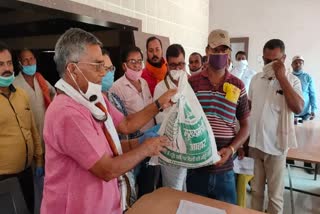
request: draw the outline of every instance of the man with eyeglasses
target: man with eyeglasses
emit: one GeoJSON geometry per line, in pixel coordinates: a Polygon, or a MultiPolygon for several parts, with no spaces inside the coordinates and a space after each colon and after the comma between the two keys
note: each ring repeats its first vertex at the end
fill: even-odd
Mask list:
{"type": "Polygon", "coordinates": [[[171,90],[155,102],[148,105],[144,110],[129,116],[125,117],[103,97],[101,90],[101,81],[106,72],[101,48],[102,44],[94,35],[78,28],[71,28],[61,35],[56,44],[54,59],[61,79],[55,85],[57,89],[57,95],[47,110],[45,118],[44,133],[44,138],[46,146],[46,175],[41,210],[42,214],[52,213],[67,214],[73,213],[88,214],[94,213],[99,214],[109,213],[120,214],[127,208],[125,189],[122,182],[125,178],[124,174],[133,168],[147,157],[159,154],[160,151],[165,151],[165,147],[168,143],[168,139],[164,137],[153,137],[140,143],[135,139],[120,143],[117,133],[128,134],[134,132],[143,126],[149,121],[162,109],[170,106],[170,99],[177,91],[171,90]]]}
{"type": "Polygon", "coordinates": [[[291,73],[287,72],[284,64],[286,56],[284,42],[278,39],[271,39],[263,46],[263,57],[264,63],[263,72],[258,73],[252,78],[249,90],[249,99],[251,103],[250,129],[249,152],[249,156],[254,158],[254,176],[251,182],[252,193],[251,208],[260,211],[265,211],[264,206],[265,185],[267,182],[268,196],[268,203],[267,212],[273,214],[283,214],[284,172],[288,148],[297,147],[294,124],[294,113],[299,114],[303,109],[304,103],[301,90],[301,84],[298,78],[291,73]]]}
{"type": "MultiPolygon", "coordinates": [[[[19,63],[21,70],[19,74],[17,75],[13,84],[23,89],[28,95],[30,100],[31,110],[34,114],[35,120],[41,139],[41,144],[44,152],[45,150],[43,139],[43,132],[44,120],[45,112],[52,100],[55,94],[55,90],[52,86],[40,73],[37,68],[37,60],[33,52],[29,49],[24,49],[19,52],[18,57],[19,63]]],[[[43,186],[43,177],[44,173],[43,168],[35,168],[35,174],[34,178],[35,182],[35,208],[39,213],[42,198],[43,186]]]]}
{"type": "Polygon", "coordinates": [[[32,214],[34,211],[34,183],[31,165],[33,161],[35,162],[36,172],[43,171],[43,151],[40,138],[35,121],[27,93],[19,87],[15,88],[12,84],[15,78],[13,69],[12,56],[9,49],[2,43],[0,43],[0,107],[1,105],[0,115],[0,181],[10,178],[16,177],[18,179],[27,207],[32,214]]]}
{"type": "Polygon", "coordinates": [[[144,78],[147,82],[150,89],[151,94],[153,97],[155,87],[159,82],[163,80],[167,72],[167,68],[165,59],[163,57],[163,52],[161,40],[158,38],[153,36],[153,37],[148,38],[146,43],[147,57],[146,67],[143,69],[142,78],[144,78]]]}
{"type": "Polygon", "coordinates": [[[209,35],[208,40],[208,44],[206,51],[208,58],[208,65],[199,73],[189,78],[189,82],[195,93],[205,113],[213,131],[221,160],[214,165],[188,171],[187,182],[187,191],[230,203],[236,204],[236,191],[232,157],[240,146],[241,147],[248,137],[249,127],[248,121],[249,113],[249,106],[246,91],[243,82],[228,72],[228,66],[231,52],[230,45],[230,39],[227,31],[221,30],[213,30],[209,35]],[[236,134],[236,118],[240,124],[240,129],[236,134]]]}
{"type": "MultiPolygon", "coordinates": [[[[158,83],[155,89],[154,94],[154,100],[158,99],[160,96],[170,89],[178,87],[179,78],[182,72],[186,72],[185,53],[184,48],[179,44],[172,44],[167,48],[166,55],[167,64],[168,70],[167,74],[164,80],[158,83]]],[[[184,186],[187,172],[186,168],[161,165],[161,169],[162,181],[163,186],[173,188],[182,191],[184,186]]],[[[162,112],[159,112],[156,116],[156,123],[161,124],[166,116],[169,112],[171,108],[168,108],[162,112]]]]}

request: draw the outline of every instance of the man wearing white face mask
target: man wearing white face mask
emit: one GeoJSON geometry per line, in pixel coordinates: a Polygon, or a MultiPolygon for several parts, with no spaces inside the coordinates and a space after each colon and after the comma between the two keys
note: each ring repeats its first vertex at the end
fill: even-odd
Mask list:
{"type": "MultiPolygon", "coordinates": [[[[166,55],[167,65],[168,71],[164,79],[160,82],[157,85],[154,92],[154,100],[158,99],[160,96],[170,89],[177,88],[179,80],[180,74],[186,72],[185,67],[185,52],[182,46],[178,44],[172,44],[167,48],[166,55]]],[[[173,188],[181,191],[185,185],[187,170],[186,168],[161,165],[161,170],[163,186],[173,188]]],[[[159,112],[156,116],[156,123],[160,124],[164,121],[165,116],[170,110],[170,108],[166,108],[163,112],[159,112]]]]}
{"type": "Polygon", "coordinates": [[[303,110],[304,102],[302,96],[300,80],[292,74],[286,71],[284,63],[286,57],[284,42],[278,39],[271,39],[263,46],[263,59],[265,65],[262,72],[258,73],[252,78],[249,90],[249,99],[251,103],[249,154],[250,157],[254,158],[254,176],[251,183],[252,193],[251,208],[260,211],[265,211],[264,204],[265,187],[267,182],[268,196],[268,203],[267,212],[271,214],[283,214],[284,173],[285,163],[288,149],[293,148],[297,146],[294,124],[294,113],[298,114],[303,110]]]}
{"type": "Polygon", "coordinates": [[[238,51],[235,56],[236,61],[233,64],[233,69],[229,72],[242,80],[245,85],[246,91],[248,91],[251,79],[255,74],[256,72],[248,67],[248,63],[246,53],[243,51],[238,51]]]}
{"type": "Polygon", "coordinates": [[[57,95],[48,108],[46,114],[44,129],[44,138],[46,146],[46,175],[41,210],[42,214],[54,213],[67,214],[75,213],[84,214],[102,214],[106,213],[121,214],[126,208],[126,192],[123,183],[126,173],[147,157],[159,154],[160,151],[165,151],[165,147],[168,143],[168,139],[164,137],[156,137],[146,140],[140,145],[137,140],[129,140],[120,144],[117,132],[124,134],[128,134],[137,130],[153,118],[158,111],[169,106],[171,97],[175,94],[175,90],[170,91],[153,103],[149,105],[143,110],[127,117],[123,116],[102,94],[101,81],[106,72],[101,48],[102,44],[94,35],[78,28],[71,28],[61,35],[56,44],[54,59],[61,79],[56,83],[57,95]]]}

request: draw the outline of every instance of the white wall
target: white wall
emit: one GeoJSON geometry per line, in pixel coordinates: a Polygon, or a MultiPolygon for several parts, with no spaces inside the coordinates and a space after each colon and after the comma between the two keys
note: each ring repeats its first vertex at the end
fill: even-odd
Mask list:
{"type": "Polygon", "coordinates": [[[291,61],[293,56],[299,54],[303,55],[305,59],[305,71],[309,72],[314,78],[318,96],[318,102],[320,105],[320,93],[319,89],[320,81],[320,62],[319,58],[320,54],[320,15],[319,11],[320,7],[320,0],[309,0],[305,1],[297,0],[270,0],[266,1],[252,0],[243,0],[239,1],[229,0],[210,0],[210,10],[209,31],[213,29],[220,28],[229,31],[231,37],[249,37],[249,63],[256,71],[261,71],[262,63],[261,59],[263,46],[269,39],[278,38],[284,41],[286,48],[287,57],[286,64],[288,68],[291,68],[291,61]]]}
{"type": "Polygon", "coordinates": [[[186,49],[186,58],[187,60],[190,53],[196,51],[204,54],[204,50],[207,41],[209,20],[209,0],[71,0],[84,4],[127,16],[143,20],[142,21],[142,31],[147,33],[156,34],[169,37],[171,43],[179,43],[186,49]]]}

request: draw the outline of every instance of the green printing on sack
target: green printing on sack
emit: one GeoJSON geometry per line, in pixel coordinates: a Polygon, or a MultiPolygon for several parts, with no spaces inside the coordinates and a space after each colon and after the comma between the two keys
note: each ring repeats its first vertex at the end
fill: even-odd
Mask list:
{"type": "Polygon", "coordinates": [[[203,117],[197,119],[192,112],[190,106],[185,102],[184,109],[184,116],[185,120],[184,123],[177,123],[177,114],[173,114],[171,119],[166,130],[166,134],[171,142],[176,142],[176,138],[175,140],[173,136],[177,136],[178,132],[177,127],[181,131],[183,139],[186,145],[186,150],[187,148],[186,154],[173,151],[169,149],[165,152],[162,153],[165,157],[173,161],[176,161],[184,163],[200,163],[204,162],[209,159],[212,155],[212,151],[211,144],[208,131],[207,131],[205,123],[203,117]]]}

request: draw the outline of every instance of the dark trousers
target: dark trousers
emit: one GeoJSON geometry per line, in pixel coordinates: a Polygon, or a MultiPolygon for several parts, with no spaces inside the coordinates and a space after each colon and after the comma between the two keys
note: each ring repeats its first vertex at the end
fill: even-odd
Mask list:
{"type": "Polygon", "coordinates": [[[34,189],[33,176],[31,166],[23,171],[17,174],[4,175],[0,175],[0,180],[3,180],[8,178],[17,177],[18,180],[20,184],[21,190],[25,200],[26,204],[28,208],[31,213],[34,213],[34,189]]]}
{"type": "Polygon", "coordinates": [[[138,191],[138,198],[148,193],[149,193],[153,192],[156,188],[158,184],[160,175],[160,166],[154,166],[148,165],[150,158],[146,158],[141,164],[141,167],[139,173],[137,177],[138,191]]]}

